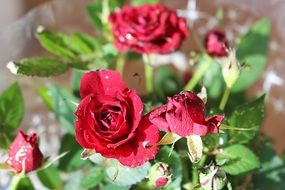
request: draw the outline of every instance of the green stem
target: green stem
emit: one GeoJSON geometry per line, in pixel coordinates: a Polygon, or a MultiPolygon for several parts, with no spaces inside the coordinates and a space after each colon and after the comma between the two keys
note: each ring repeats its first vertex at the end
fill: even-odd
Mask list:
{"type": "Polygon", "coordinates": [[[144,62],[145,61],[144,67],[145,69],[146,87],[146,91],[148,94],[149,95],[153,93],[153,67],[151,65],[151,55],[148,54],[143,56],[145,56],[144,62]]]}
{"type": "Polygon", "coordinates": [[[231,88],[227,87],[226,87],[221,101],[219,107],[220,110],[223,111],[228,100],[231,90],[231,88]]]}
{"type": "Polygon", "coordinates": [[[207,55],[205,55],[205,59],[206,59],[204,63],[199,66],[197,70],[194,74],[190,81],[187,83],[184,89],[184,90],[191,91],[194,89],[194,88],[198,83],[206,72],[209,67],[213,61],[212,58],[207,55]]]}
{"type": "Polygon", "coordinates": [[[22,178],[22,176],[16,175],[15,175],[12,180],[11,184],[10,188],[11,186],[10,190],[16,190],[19,188],[17,188],[19,183],[22,178]]]}
{"type": "Polygon", "coordinates": [[[124,55],[121,55],[121,53],[118,57],[116,64],[116,69],[123,77],[125,63],[125,59],[124,55]]]}
{"type": "Polygon", "coordinates": [[[108,22],[108,17],[110,13],[109,2],[109,0],[103,0],[102,3],[102,17],[101,19],[103,24],[109,23],[108,22]]]}
{"type": "Polygon", "coordinates": [[[201,159],[198,163],[194,164],[193,163],[192,172],[192,182],[193,186],[195,186],[199,184],[199,173],[198,168],[200,168],[204,166],[207,159],[207,155],[205,154],[204,153],[201,159]]]}

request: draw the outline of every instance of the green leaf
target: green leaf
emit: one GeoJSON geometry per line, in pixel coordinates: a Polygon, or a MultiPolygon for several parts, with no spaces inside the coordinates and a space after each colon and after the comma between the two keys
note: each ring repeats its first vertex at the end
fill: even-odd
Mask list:
{"type": "Polygon", "coordinates": [[[256,81],[262,72],[266,64],[269,44],[270,28],[270,23],[269,19],[265,18],[256,23],[251,29],[248,33],[241,37],[239,45],[237,51],[237,57],[241,63],[246,63],[247,67],[243,69],[239,78],[234,86],[232,90],[235,92],[242,91],[246,89],[256,81]]]}
{"type": "Polygon", "coordinates": [[[87,188],[82,187],[81,184],[81,180],[82,180],[84,175],[82,171],[81,170],[71,173],[69,173],[69,175],[68,179],[65,184],[63,189],[66,190],[87,190],[87,188]]]}
{"type": "Polygon", "coordinates": [[[159,0],[132,0],[132,5],[137,6],[144,4],[151,4],[158,3],[161,1],[159,0]]]}
{"type": "Polygon", "coordinates": [[[232,143],[238,143],[242,144],[248,142],[255,137],[256,133],[259,131],[263,121],[265,109],[264,104],[264,102],[265,94],[252,102],[248,103],[237,108],[235,110],[228,120],[231,127],[240,128],[250,129],[248,130],[230,130],[229,132],[230,136],[230,140],[228,140],[232,143]]]}
{"type": "Polygon", "coordinates": [[[84,73],[83,71],[75,69],[74,71],[73,69],[73,72],[71,80],[71,84],[73,93],[77,95],[78,96],[79,96],[80,86],[81,79],[84,73]]]}
{"type": "Polygon", "coordinates": [[[111,183],[117,186],[130,186],[134,184],[136,184],[141,181],[147,176],[148,172],[149,169],[151,165],[148,162],[141,166],[140,166],[133,168],[123,166],[120,164],[115,160],[110,160],[110,164],[106,167],[106,173],[111,183]]]}
{"type": "Polygon", "coordinates": [[[97,186],[104,178],[104,171],[103,173],[102,168],[94,167],[93,168],[89,170],[87,174],[82,178],[81,183],[81,187],[89,189],[90,188],[97,186]]]}
{"type": "Polygon", "coordinates": [[[13,62],[17,68],[17,74],[23,74],[29,76],[33,76],[46,77],[59,75],[64,73],[69,69],[69,65],[57,59],[49,57],[35,57],[33,58],[29,58],[25,59],[15,62],[13,62]]]}
{"type": "Polygon", "coordinates": [[[164,162],[164,163],[168,164],[173,171],[172,180],[172,182],[165,188],[162,189],[166,190],[180,189],[181,184],[183,175],[182,170],[182,162],[179,156],[176,152],[175,150],[170,150],[172,149],[167,146],[165,146],[161,148],[156,156],[156,161],[164,162]],[[171,151],[171,155],[170,153],[171,151]]]}
{"type": "Polygon", "coordinates": [[[234,144],[222,149],[221,153],[216,156],[216,161],[218,165],[221,165],[221,167],[225,172],[230,174],[233,175],[238,175],[247,173],[259,168],[260,167],[260,163],[258,159],[254,153],[251,150],[244,146],[239,144],[234,144]]]}
{"type": "Polygon", "coordinates": [[[48,51],[56,55],[68,58],[72,58],[76,57],[76,53],[70,49],[67,43],[68,41],[67,36],[61,33],[54,33],[47,30],[43,28],[38,28],[38,31],[36,35],[41,45],[48,51]]]}
{"type": "Polygon", "coordinates": [[[220,133],[216,134],[210,134],[202,137],[204,147],[206,147],[211,150],[213,150],[213,149],[225,146],[226,143],[227,145],[228,138],[228,134],[226,133],[220,133]]]}
{"type": "Polygon", "coordinates": [[[39,171],[37,173],[38,178],[39,178],[43,185],[49,189],[61,189],[62,185],[62,183],[59,172],[54,166],[51,166],[47,168],[39,171]]]}
{"type": "Polygon", "coordinates": [[[100,190],[128,190],[131,188],[129,187],[122,187],[116,186],[112,184],[106,184],[108,185],[100,186],[100,190]]]}
{"type": "MultiPolygon", "coordinates": [[[[206,72],[203,79],[203,84],[207,89],[207,93],[209,97],[210,98],[215,99],[219,98],[222,94],[224,86],[224,80],[222,76],[221,68],[218,62],[214,61],[213,62],[209,67],[206,72]]],[[[203,64],[203,58],[199,63],[199,64],[203,64]]],[[[199,67],[198,65],[197,69],[199,67]]]]}
{"type": "Polygon", "coordinates": [[[267,142],[261,146],[261,150],[258,154],[261,162],[261,167],[253,176],[253,183],[254,189],[265,190],[272,189],[277,190],[281,190],[285,189],[284,178],[285,180],[285,166],[283,161],[276,153],[273,148],[271,142],[267,142]]]}
{"type": "Polygon", "coordinates": [[[70,134],[67,134],[62,138],[60,150],[60,154],[65,152],[68,151],[67,155],[63,157],[59,160],[59,163],[58,168],[61,170],[69,172],[72,171],[79,169],[91,163],[87,160],[82,160],[80,155],[83,150],[80,146],[76,141],[74,136],[70,134]]]}
{"type": "Polygon", "coordinates": [[[17,187],[17,190],[33,190],[36,188],[34,188],[32,183],[30,179],[28,178],[30,177],[25,177],[21,179],[17,187]]]}
{"type": "Polygon", "coordinates": [[[6,135],[12,132],[18,128],[23,117],[24,113],[24,102],[22,94],[19,85],[16,83],[14,83],[5,90],[0,96],[0,133],[5,133],[2,135],[4,139],[7,137],[6,135]]]}
{"type": "Polygon", "coordinates": [[[160,66],[156,74],[155,87],[157,94],[163,101],[164,99],[165,101],[166,97],[172,96],[177,93],[181,91],[183,88],[182,82],[179,77],[172,72],[167,66],[162,66],[161,68],[160,66]]]}
{"type": "Polygon", "coordinates": [[[102,30],[103,26],[102,22],[100,17],[101,17],[102,6],[101,1],[97,1],[99,2],[94,3],[96,2],[87,5],[86,7],[86,11],[90,20],[94,26],[95,26],[97,30],[102,30]]]}
{"type": "Polygon", "coordinates": [[[55,115],[59,121],[65,128],[67,132],[74,135],[75,134],[74,129],[75,116],[74,113],[76,109],[76,105],[75,104],[80,101],[70,93],[64,89],[56,86],[55,85],[51,85],[47,88],[43,88],[39,90],[39,95],[43,98],[44,102],[48,105],[48,107],[52,108],[51,111],[53,111],[55,115]]]}

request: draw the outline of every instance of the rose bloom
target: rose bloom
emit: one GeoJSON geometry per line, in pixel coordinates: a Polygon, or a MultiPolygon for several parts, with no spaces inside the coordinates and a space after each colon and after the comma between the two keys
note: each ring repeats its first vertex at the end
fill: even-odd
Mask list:
{"type": "Polygon", "coordinates": [[[8,164],[18,173],[22,172],[23,166],[24,164],[25,169],[25,173],[38,169],[42,164],[43,156],[39,148],[37,136],[35,133],[33,133],[29,135],[24,134],[22,131],[19,131],[16,138],[14,140],[11,145],[9,149],[8,155],[8,159],[6,161],[7,165],[8,164]]]}
{"type": "Polygon", "coordinates": [[[152,53],[163,54],[169,53],[180,47],[182,42],[188,35],[188,30],[185,19],[177,16],[176,12],[168,9],[161,4],[152,4],[150,5],[144,5],[137,7],[125,6],[120,10],[111,14],[109,17],[109,20],[112,25],[112,31],[115,38],[115,45],[119,51],[124,52],[130,49],[138,53],[148,54],[152,53]]]}
{"type": "Polygon", "coordinates": [[[191,92],[186,91],[167,99],[168,100],[167,104],[161,106],[150,113],[150,121],[154,124],[162,129],[167,132],[172,132],[182,137],[186,137],[192,135],[197,135],[202,136],[206,135],[210,133],[218,133],[220,124],[224,117],[224,116],[220,115],[216,115],[209,118],[205,118],[205,106],[202,100],[195,94],[191,92]]]}
{"type": "Polygon", "coordinates": [[[88,149],[92,149],[99,153],[104,157],[117,159],[124,166],[135,167],[143,164],[149,160],[154,158],[158,148],[155,144],[160,138],[159,131],[157,127],[150,123],[147,117],[142,116],[143,104],[140,98],[137,94],[135,90],[129,90],[122,80],[119,73],[111,70],[104,70],[100,71],[92,71],[85,74],[81,79],[80,94],[82,99],[75,113],[77,120],[75,125],[76,135],[76,139],[81,146],[88,149]]]}
{"type": "Polygon", "coordinates": [[[208,54],[215,57],[220,57],[227,56],[228,54],[227,49],[229,45],[228,44],[225,33],[223,30],[216,29],[212,29],[207,35],[204,41],[204,44],[208,54]]]}

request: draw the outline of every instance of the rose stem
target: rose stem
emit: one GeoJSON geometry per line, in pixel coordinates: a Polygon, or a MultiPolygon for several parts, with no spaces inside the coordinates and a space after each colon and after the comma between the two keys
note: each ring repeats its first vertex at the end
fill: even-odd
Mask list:
{"type": "Polygon", "coordinates": [[[197,84],[201,79],[213,61],[211,57],[205,54],[205,59],[206,59],[204,63],[199,66],[197,70],[194,74],[190,81],[188,82],[184,88],[184,90],[191,91],[192,91],[197,84]]]}
{"type": "Polygon", "coordinates": [[[19,183],[22,178],[22,176],[16,175],[15,175],[12,180],[11,184],[10,188],[11,187],[10,189],[12,190],[16,190],[19,188],[17,188],[19,183]]]}
{"type": "Polygon", "coordinates": [[[119,54],[118,58],[117,59],[116,65],[116,69],[123,77],[125,62],[125,58],[123,54],[119,54]]]}
{"type": "Polygon", "coordinates": [[[219,108],[222,112],[223,111],[228,100],[231,90],[231,88],[227,87],[226,87],[222,98],[220,103],[219,108]]]}
{"type": "Polygon", "coordinates": [[[153,67],[151,65],[151,56],[150,54],[146,54],[145,56],[144,54],[144,59],[143,59],[145,63],[144,66],[145,70],[146,86],[146,91],[148,95],[152,94],[153,90],[153,67]]]}
{"type": "Polygon", "coordinates": [[[207,159],[207,155],[205,154],[204,153],[201,159],[198,163],[194,164],[193,163],[192,172],[192,183],[194,186],[194,187],[199,184],[199,176],[198,167],[203,167],[207,159]]]}

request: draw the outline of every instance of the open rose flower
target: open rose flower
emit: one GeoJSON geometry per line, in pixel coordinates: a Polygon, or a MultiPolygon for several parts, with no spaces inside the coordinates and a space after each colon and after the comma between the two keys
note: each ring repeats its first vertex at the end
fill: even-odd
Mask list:
{"type": "Polygon", "coordinates": [[[228,54],[227,49],[229,45],[228,44],[225,33],[223,30],[216,29],[212,29],[207,35],[204,42],[205,43],[205,47],[209,55],[216,57],[220,57],[227,56],[228,54]]]}
{"type": "Polygon", "coordinates": [[[186,24],[186,20],[177,16],[176,12],[168,9],[160,4],[153,4],[151,5],[144,5],[137,7],[125,6],[120,10],[111,14],[109,18],[110,23],[111,21],[113,34],[115,38],[115,45],[119,51],[124,52],[130,49],[131,50],[140,53],[150,54],[151,53],[164,54],[169,53],[180,47],[182,42],[188,35],[188,29],[186,24]]]}
{"type": "Polygon", "coordinates": [[[119,73],[111,70],[103,70],[101,71],[92,71],[85,74],[81,79],[80,94],[82,99],[75,113],[77,117],[76,126],[76,138],[79,144],[84,148],[93,150],[105,157],[117,159],[123,165],[131,167],[135,167],[143,164],[154,157],[158,149],[155,145],[160,138],[159,131],[146,117],[142,116],[143,106],[142,102],[135,90],[129,90],[122,80],[119,73]]]}
{"type": "Polygon", "coordinates": [[[185,91],[168,99],[168,103],[158,108],[151,112],[149,117],[151,122],[165,131],[174,133],[181,137],[186,137],[192,135],[204,136],[210,133],[218,133],[220,124],[224,117],[224,116],[220,115],[216,115],[209,118],[205,118],[205,106],[202,100],[194,93],[185,91]]]}
{"type": "Polygon", "coordinates": [[[27,173],[37,169],[42,165],[43,155],[40,150],[39,148],[37,136],[35,133],[33,133],[29,135],[24,134],[22,131],[19,131],[16,138],[15,138],[10,147],[8,154],[8,158],[5,162],[10,165],[17,173],[21,173],[24,167],[25,171],[23,172],[27,173]]]}

